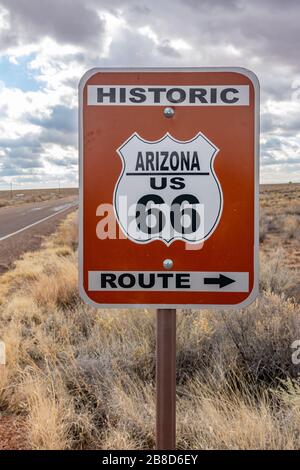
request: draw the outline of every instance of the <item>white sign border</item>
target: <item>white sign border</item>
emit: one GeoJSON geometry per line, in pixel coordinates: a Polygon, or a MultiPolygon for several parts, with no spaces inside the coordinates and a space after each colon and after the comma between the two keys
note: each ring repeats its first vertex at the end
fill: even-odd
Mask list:
{"type": "Polygon", "coordinates": [[[259,111],[260,97],[260,86],[257,76],[251,71],[242,67],[216,67],[204,68],[200,67],[162,68],[147,67],[141,68],[122,68],[116,67],[112,68],[100,67],[89,69],[80,80],[78,88],[79,96],[79,200],[79,245],[78,252],[79,274],[79,292],[83,301],[95,308],[108,308],[117,309],[130,307],[151,309],[162,308],[166,309],[171,308],[215,309],[219,310],[230,309],[241,309],[250,305],[257,298],[259,291],[259,141],[260,119],[259,111]],[[150,73],[163,72],[228,72],[237,73],[245,76],[252,82],[255,92],[255,115],[254,138],[254,171],[255,173],[254,198],[254,277],[253,288],[248,297],[242,302],[235,304],[134,304],[130,303],[124,304],[101,304],[93,301],[84,290],[83,281],[84,276],[83,269],[83,165],[83,92],[87,81],[94,75],[98,73],[118,73],[120,72],[146,72],[150,73]]]}

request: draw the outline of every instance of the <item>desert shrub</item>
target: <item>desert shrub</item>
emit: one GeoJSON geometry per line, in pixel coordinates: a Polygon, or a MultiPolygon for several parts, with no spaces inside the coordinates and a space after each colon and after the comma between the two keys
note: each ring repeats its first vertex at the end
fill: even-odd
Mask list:
{"type": "Polygon", "coordinates": [[[299,336],[300,320],[300,307],[291,301],[271,292],[266,292],[261,295],[260,299],[252,304],[248,309],[237,312],[233,315],[228,312],[224,312],[223,317],[228,334],[234,343],[238,353],[236,360],[236,370],[243,373],[244,377],[249,377],[254,384],[269,385],[287,376],[294,377],[298,374],[298,368],[291,362],[291,344],[299,336]]]}
{"type": "Polygon", "coordinates": [[[218,312],[209,311],[193,312],[189,318],[182,316],[179,321],[178,328],[178,344],[177,371],[179,382],[183,383],[194,375],[195,371],[201,372],[204,376],[209,375],[218,378],[220,384],[228,382],[230,376],[234,375],[235,379],[257,386],[267,387],[274,381],[287,376],[295,377],[299,369],[291,363],[291,344],[299,336],[300,324],[300,307],[284,297],[271,292],[264,292],[259,299],[246,309],[238,311],[229,310],[218,312]]]}
{"type": "Polygon", "coordinates": [[[239,388],[220,389],[214,378],[208,377],[206,382],[196,374],[185,386],[178,401],[177,413],[178,425],[177,429],[178,447],[182,449],[222,449],[226,450],[243,449],[299,449],[299,421],[290,415],[291,407],[285,408],[283,413],[284,404],[281,399],[280,406],[274,407],[272,396],[262,395],[257,395],[254,390],[249,391],[248,385],[241,383],[239,388]]]}
{"type": "Polygon", "coordinates": [[[77,248],[78,244],[78,214],[77,212],[60,225],[59,231],[53,236],[51,242],[58,246],[64,246],[62,247],[69,246],[74,252],[77,248]]]}
{"type": "Polygon", "coordinates": [[[268,228],[268,224],[267,224],[265,212],[261,209],[260,211],[259,228],[259,240],[261,244],[265,239],[267,234],[268,228]]]}
{"type": "Polygon", "coordinates": [[[300,220],[299,216],[295,215],[287,215],[284,220],[284,225],[283,230],[284,236],[286,240],[295,239],[300,236],[300,220]]]}
{"type": "Polygon", "coordinates": [[[286,254],[282,248],[278,248],[270,253],[266,254],[262,252],[260,254],[260,287],[261,291],[269,291],[288,296],[298,282],[298,272],[286,266],[285,262],[286,254]]]}
{"type": "MultiPolygon", "coordinates": [[[[288,204],[286,208],[286,213],[292,215],[300,215],[300,203],[295,201],[291,204],[288,204]]],[[[300,198],[295,195],[295,200],[300,198]]]]}

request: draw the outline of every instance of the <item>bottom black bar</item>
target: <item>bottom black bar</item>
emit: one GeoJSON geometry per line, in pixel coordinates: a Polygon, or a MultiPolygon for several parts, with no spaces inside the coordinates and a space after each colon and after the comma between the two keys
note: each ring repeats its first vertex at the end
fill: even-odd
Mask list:
{"type": "Polygon", "coordinates": [[[42,466],[52,468],[57,464],[73,464],[74,466],[92,464],[94,468],[100,467],[105,468],[112,465],[135,469],[147,465],[172,465],[189,466],[193,468],[201,466],[206,463],[220,465],[220,468],[238,468],[242,465],[258,464],[267,466],[271,463],[281,464],[285,466],[290,463],[299,465],[300,461],[300,455],[299,451],[182,451],[178,450],[174,451],[110,451],[0,451],[0,468],[11,468],[15,466],[22,468],[28,464],[33,468],[42,466]]]}

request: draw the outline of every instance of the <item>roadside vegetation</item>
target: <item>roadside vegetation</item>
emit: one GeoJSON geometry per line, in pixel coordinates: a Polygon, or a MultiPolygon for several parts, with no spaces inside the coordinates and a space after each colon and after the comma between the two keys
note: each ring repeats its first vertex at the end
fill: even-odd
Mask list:
{"type": "MultiPolygon", "coordinates": [[[[7,365],[0,368],[0,414],[22,419],[24,430],[23,444],[30,449],[154,449],[155,413],[155,312],[151,310],[98,310],[84,304],[77,294],[77,214],[73,213],[60,226],[59,230],[47,240],[38,252],[25,254],[16,264],[14,269],[1,276],[0,293],[0,339],[6,343],[7,365]]],[[[261,223],[263,234],[261,254],[261,292],[258,300],[246,309],[239,311],[187,310],[178,312],[177,363],[177,446],[181,449],[300,449],[300,364],[292,364],[292,343],[300,337],[299,275],[297,257],[299,246],[298,227],[294,228],[294,217],[299,225],[300,209],[297,197],[282,205],[263,193],[262,200],[264,218],[261,223]],[[271,228],[277,221],[276,210],[282,220],[279,230],[271,228]],[[266,223],[266,217],[275,219],[266,223]]]]}
{"type": "Polygon", "coordinates": [[[21,205],[27,203],[32,203],[45,201],[58,199],[69,196],[73,196],[78,194],[78,188],[55,188],[53,189],[16,190],[8,191],[10,190],[0,190],[0,209],[3,207],[21,205]]]}

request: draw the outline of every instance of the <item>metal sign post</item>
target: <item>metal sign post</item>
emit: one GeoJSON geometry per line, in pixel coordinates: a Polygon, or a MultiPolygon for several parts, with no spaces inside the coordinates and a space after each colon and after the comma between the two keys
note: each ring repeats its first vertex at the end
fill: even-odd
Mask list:
{"type": "Polygon", "coordinates": [[[157,348],[156,355],[156,450],[174,450],[176,446],[176,309],[157,309],[157,326],[156,335],[157,339],[156,348],[157,348]]]}

